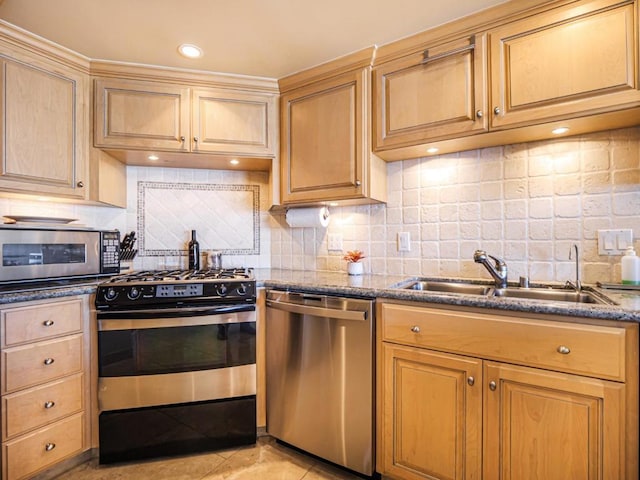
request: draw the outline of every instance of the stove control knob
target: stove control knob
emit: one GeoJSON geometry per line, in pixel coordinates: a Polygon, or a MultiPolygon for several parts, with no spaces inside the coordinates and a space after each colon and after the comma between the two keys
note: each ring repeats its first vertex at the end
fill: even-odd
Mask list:
{"type": "Polygon", "coordinates": [[[238,295],[245,295],[247,292],[247,288],[245,284],[241,284],[237,287],[237,291],[238,295]]]}
{"type": "Polygon", "coordinates": [[[225,296],[227,293],[227,289],[226,285],[222,284],[217,288],[217,291],[218,295],[223,296],[225,296]]]}
{"type": "Polygon", "coordinates": [[[127,295],[129,299],[134,300],[141,296],[141,290],[136,287],[131,287],[127,295]]]}
{"type": "Polygon", "coordinates": [[[117,291],[112,287],[111,287],[107,289],[107,290],[104,294],[105,299],[108,301],[114,300],[117,296],[117,291]]]}

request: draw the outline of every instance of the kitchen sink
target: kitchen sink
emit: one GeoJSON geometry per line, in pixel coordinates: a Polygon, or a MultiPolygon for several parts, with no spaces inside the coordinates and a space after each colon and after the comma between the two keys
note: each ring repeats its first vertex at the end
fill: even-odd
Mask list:
{"type": "Polygon", "coordinates": [[[417,280],[400,286],[397,288],[420,291],[472,295],[489,297],[510,298],[516,299],[587,304],[614,304],[609,299],[589,290],[576,291],[568,288],[535,287],[527,288],[514,287],[496,288],[492,285],[487,285],[465,282],[458,282],[431,280],[417,280]]]}
{"type": "Polygon", "coordinates": [[[466,283],[445,282],[435,281],[415,281],[401,288],[407,289],[427,291],[464,294],[483,295],[489,295],[493,289],[491,286],[466,283]]]}
{"type": "Polygon", "coordinates": [[[492,294],[497,297],[510,298],[553,301],[594,304],[611,304],[607,300],[588,291],[583,291],[577,292],[573,290],[565,289],[537,288],[506,288],[504,289],[495,289],[492,294]]]}

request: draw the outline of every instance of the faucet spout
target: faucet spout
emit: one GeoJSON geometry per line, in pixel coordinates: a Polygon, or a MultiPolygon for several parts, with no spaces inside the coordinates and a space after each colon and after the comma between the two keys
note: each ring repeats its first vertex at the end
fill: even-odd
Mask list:
{"type": "Polygon", "coordinates": [[[573,252],[575,251],[575,282],[570,281],[572,280],[567,280],[566,285],[572,288],[577,292],[580,292],[582,288],[579,271],[579,250],[577,244],[573,244],[569,251],[569,260],[571,260],[573,252]]]}
{"type": "Polygon", "coordinates": [[[507,288],[507,283],[508,270],[506,264],[503,260],[488,254],[482,250],[476,250],[473,257],[475,263],[481,263],[495,280],[496,288],[507,288]],[[493,264],[491,263],[489,259],[493,260],[493,264]]]}

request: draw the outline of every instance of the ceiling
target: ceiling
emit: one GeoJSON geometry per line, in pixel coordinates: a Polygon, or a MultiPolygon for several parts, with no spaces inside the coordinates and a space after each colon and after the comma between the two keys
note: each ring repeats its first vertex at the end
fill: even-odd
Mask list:
{"type": "Polygon", "coordinates": [[[0,18],[93,59],[98,59],[278,78],[372,45],[382,45],[500,3],[505,0],[184,0],[0,0],[0,18]],[[177,48],[180,43],[192,43],[201,47],[205,53],[201,59],[189,60],[178,56],[177,48]]]}

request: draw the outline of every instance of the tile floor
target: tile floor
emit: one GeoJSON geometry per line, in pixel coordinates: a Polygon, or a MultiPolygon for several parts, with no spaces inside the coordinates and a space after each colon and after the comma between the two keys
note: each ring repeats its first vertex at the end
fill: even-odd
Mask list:
{"type": "Polygon", "coordinates": [[[249,447],[212,453],[116,465],[99,465],[96,458],[57,477],[56,480],[110,480],[114,479],[139,480],[320,480],[362,480],[357,476],[283,446],[270,437],[260,437],[255,447],[249,447]]]}

